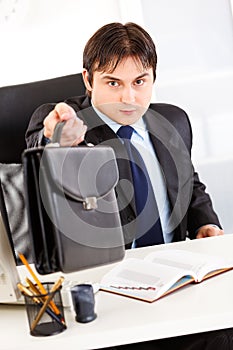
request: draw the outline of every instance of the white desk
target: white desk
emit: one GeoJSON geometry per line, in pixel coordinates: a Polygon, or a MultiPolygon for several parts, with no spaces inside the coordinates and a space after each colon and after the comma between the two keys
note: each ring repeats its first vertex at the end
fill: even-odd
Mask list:
{"type": "MultiPolygon", "coordinates": [[[[90,349],[137,342],[186,334],[207,331],[224,328],[233,327],[233,270],[232,270],[196,285],[189,285],[151,304],[104,292],[97,292],[96,297],[96,305],[97,319],[87,324],[82,324],[75,322],[73,310],[65,308],[65,316],[68,328],[63,333],[49,337],[38,338],[30,336],[25,308],[24,306],[0,305],[0,348],[9,349],[39,350],[44,349],[90,349]]],[[[132,256],[141,257],[154,250],[167,248],[171,249],[176,248],[206,253],[233,257],[233,235],[226,235],[213,238],[207,238],[199,240],[189,241],[127,251],[126,257],[132,256]]],[[[80,281],[86,280],[99,281],[102,275],[114,265],[109,265],[79,272],[80,281]]],[[[77,279],[77,272],[74,278],[77,279]]]]}

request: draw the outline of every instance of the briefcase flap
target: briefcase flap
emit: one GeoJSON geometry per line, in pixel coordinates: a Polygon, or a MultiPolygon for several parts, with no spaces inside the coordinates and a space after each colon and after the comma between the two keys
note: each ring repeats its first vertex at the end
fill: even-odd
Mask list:
{"type": "Polygon", "coordinates": [[[88,198],[101,198],[105,196],[116,186],[119,177],[115,154],[112,148],[108,146],[96,146],[92,147],[86,146],[81,146],[77,147],[45,147],[41,160],[41,166],[49,175],[52,182],[69,197],[79,201],[84,201],[88,198]]]}

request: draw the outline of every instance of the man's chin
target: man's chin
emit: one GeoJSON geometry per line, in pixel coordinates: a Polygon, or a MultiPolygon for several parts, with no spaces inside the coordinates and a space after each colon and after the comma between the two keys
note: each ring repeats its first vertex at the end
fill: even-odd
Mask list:
{"type": "Polygon", "coordinates": [[[123,125],[130,125],[135,123],[143,116],[141,115],[134,116],[130,116],[122,115],[124,116],[120,116],[116,118],[115,116],[111,117],[109,117],[117,123],[123,125]]]}
{"type": "Polygon", "coordinates": [[[136,118],[132,119],[134,118],[127,118],[121,119],[118,121],[117,122],[118,124],[125,125],[131,125],[137,122],[141,117],[136,118]]]}

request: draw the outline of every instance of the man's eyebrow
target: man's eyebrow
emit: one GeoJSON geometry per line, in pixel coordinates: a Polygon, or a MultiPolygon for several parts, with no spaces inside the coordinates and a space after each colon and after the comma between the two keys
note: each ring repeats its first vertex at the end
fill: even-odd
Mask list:
{"type": "MultiPolygon", "coordinates": [[[[113,76],[111,75],[105,75],[101,78],[104,80],[108,80],[119,81],[122,79],[113,76]]],[[[137,80],[150,75],[148,74],[150,73],[142,73],[142,74],[138,76],[133,80],[137,80]]]]}
{"type": "Polygon", "coordinates": [[[118,78],[110,75],[105,75],[101,78],[104,80],[110,80],[119,81],[122,80],[118,78]]]}

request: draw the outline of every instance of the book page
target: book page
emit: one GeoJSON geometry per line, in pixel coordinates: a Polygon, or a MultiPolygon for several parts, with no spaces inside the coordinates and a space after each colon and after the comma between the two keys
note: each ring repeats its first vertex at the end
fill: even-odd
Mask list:
{"type": "Polygon", "coordinates": [[[195,278],[196,282],[200,282],[205,276],[212,272],[233,267],[233,261],[226,260],[221,257],[204,254],[188,251],[182,250],[178,250],[168,249],[151,253],[144,259],[149,262],[158,263],[165,265],[168,267],[174,267],[186,270],[191,270],[195,278]]]}
{"type": "Polygon", "coordinates": [[[190,276],[190,272],[173,267],[150,262],[143,259],[128,258],[124,260],[103,277],[100,285],[100,289],[111,292],[132,297],[151,302],[159,298],[167,291],[178,281],[186,275],[185,284],[193,282],[193,277],[190,276]]]}

